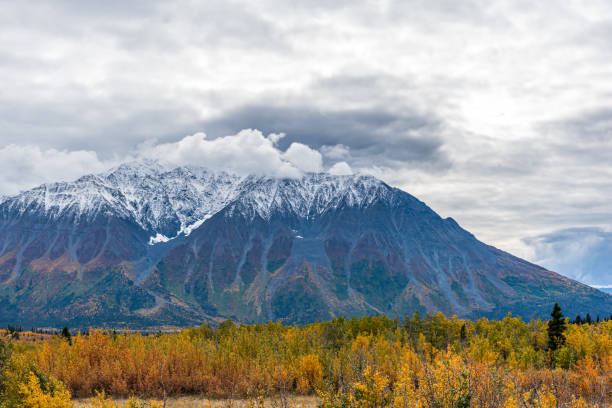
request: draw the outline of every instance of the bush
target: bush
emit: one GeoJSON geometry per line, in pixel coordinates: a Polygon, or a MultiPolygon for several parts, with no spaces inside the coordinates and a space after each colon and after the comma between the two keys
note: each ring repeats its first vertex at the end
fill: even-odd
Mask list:
{"type": "Polygon", "coordinates": [[[26,383],[19,385],[19,394],[18,406],[30,408],[71,408],[75,405],[71,401],[71,395],[63,386],[60,382],[52,379],[47,382],[45,389],[41,386],[40,378],[32,372],[30,372],[26,383]]]}
{"type": "Polygon", "coordinates": [[[11,346],[3,343],[0,347],[0,408],[69,408],[73,406],[70,393],[59,380],[42,374],[37,367],[27,360],[23,354],[13,355],[11,346]]]}

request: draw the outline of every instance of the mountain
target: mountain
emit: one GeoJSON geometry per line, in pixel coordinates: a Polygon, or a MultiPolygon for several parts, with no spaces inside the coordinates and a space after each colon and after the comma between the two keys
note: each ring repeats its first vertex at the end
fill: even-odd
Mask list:
{"type": "Polygon", "coordinates": [[[383,313],[393,316],[438,311],[470,318],[503,316],[510,312],[526,317],[547,316],[556,300],[568,315],[609,313],[612,308],[611,296],[520,259],[481,242],[450,218],[443,219],[417,198],[367,175],[335,176],[327,174],[307,174],[294,180],[253,175],[241,176],[194,167],[169,168],[152,161],[127,163],[102,174],[84,176],[73,182],[47,184],[0,201],[0,324],[85,327],[90,325],[139,328],[196,324],[231,318],[245,323],[280,319],[298,323],[343,316],[383,313]]]}

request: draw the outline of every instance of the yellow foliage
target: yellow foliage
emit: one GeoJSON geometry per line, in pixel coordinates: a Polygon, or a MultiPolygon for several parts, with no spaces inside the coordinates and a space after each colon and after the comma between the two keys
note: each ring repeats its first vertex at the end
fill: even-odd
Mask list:
{"type": "Polygon", "coordinates": [[[71,394],[58,383],[54,392],[48,393],[44,392],[41,387],[40,381],[34,373],[30,372],[26,383],[20,385],[19,390],[21,398],[20,404],[24,408],[70,408],[74,405],[71,401],[71,394]]]}
{"type": "Polygon", "coordinates": [[[323,379],[323,369],[318,356],[314,354],[309,354],[302,357],[300,361],[299,372],[297,383],[297,391],[304,394],[312,392],[317,384],[323,379]]]}
{"type": "Polygon", "coordinates": [[[93,408],[117,408],[116,404],[113,402],[111,398],[107,397],[104,391],[100,392],[96,391],[94,396],[91,399],[91,403],[90,407],[93,408]]]}
{"type": "MultiPolygon", "coordinates": [[[[546,322],[535,320],[527,323],[516,317],[508,316],[501,320],[481,319],[475,322],[437,315],[407,319],[404,323],[381,316],[347,320],[343,319],[301,326],[285,326],[279,323],[259,325],[227,325],[216,331],[206,326],[163,335],[112,334],[97,330],[73,336],[72,344],[57,339],[18,350],[5,376],[9,390],[18,389],[13,384],[22,384],[32,397],[41,393],[56,398],[61,398],[43,383],[38,394],[30,376],[22,373],[35,372],[60,379],[75,395],[91,396],[95,389],[101,392],[91,402],[93,408],[115,408],[108,395],[145,395],[161,398],[166,395],[193,394],[212,397],[265,396],[318,392],[324,408],[354,407],[441,408],[489,407],[526,408],[608,406],[612,401],[612,322],[583,325],[568,324],[565,345],[553,353],[546,349],[546,322]]],[[[141,402],[132,398],[130,408],[164,405],[158,402],[141,402]]],[[[19,405],[0,405],[1,408],[13,408],[19,405]]]]}
{"type": "Polygon", "coordinates": [[[371,366],[367,366],[363,374],[363,379],[354,384],[354,390],[349,399],[352,407],[369,408],[374,408],[388,406],[389,402],[391,399],[391,393],[389,387],[389,380],[378,371],[374,370],[371,366]]]}

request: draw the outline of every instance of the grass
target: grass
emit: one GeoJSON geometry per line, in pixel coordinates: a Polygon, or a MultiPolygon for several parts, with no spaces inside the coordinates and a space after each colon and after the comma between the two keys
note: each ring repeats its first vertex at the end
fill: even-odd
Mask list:
{"type": "MultiPolygon", "coordinates": [[[[225,399],[221,400],[210,399],[193,396],[182,396],[178,397],[168,398],[166,405],[167,408],[226,408],[228,407],[237,408],[248,407],[249,400],[239,400],[241,399],[229,400],[225,399]]],[[[288,407],[293,408],[314,408],[318,406],[319,400],[316,396],[290,396],[288,399],[288,407]]],[[[87,398],[75,399],[75,408],[87,408],[91,406],[91,399],[87,398]]],[[[265,408],[283,407],[278,399],[269,398],[264,401],[265,408]]],[[[117,398],[112,401],[120,408],[126,407],[128,398],[117,398]]],[[[254,406],[257,406],[257,401],[254,401],[254,406]]]]}

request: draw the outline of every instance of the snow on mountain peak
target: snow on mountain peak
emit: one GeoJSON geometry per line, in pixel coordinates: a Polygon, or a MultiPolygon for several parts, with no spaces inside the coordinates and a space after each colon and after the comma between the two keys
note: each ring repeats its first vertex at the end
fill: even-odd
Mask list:
{"type": "Polygon", "coordinates": [[[241,176],[224,172],[217,172],[196,166],[170,167],[155,161],[144,160],[122,164],[104,173],[84,176],[73,182],[66,182],[46,184],[1,201],[1,205],[21,214],[33,211],[56,220],[64,217],[75,222],[83,218],[90,219],[107,214],[132,220],[151,235],[150,244],[165,242],[182,234],[188,235],[208,219],[227,206],[231,214],[238,212],[247,217],[269,218],[273,212],[291,213],[301,217],[314,217],[342,204],[353,206],[366,206],[377,199],[387,197],[393,190],[373,176],[357,175],[333,175],[325,173],[307,173],[299,178],[277,178],[265,176],[241,176]]]}
{"type": "Polygon", "coordinates": [[[390,194],[391,189],[379,180],[371,176],[361,175],[351,175],[337,176],[325,173],[308,173],[297,179],[277,178],[261,178],[255,182],[250,181],[247,191],[232,205],[231,212],[241,212],[248,217],[258,216],[265,219],[269,218],[274,211],[289,213],[305,218],[317,216],[331,209],[344,204],[351,206],[366,206],[375,200],[390,194]]]}

